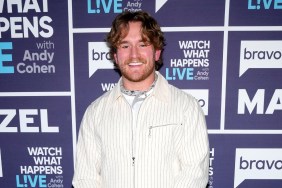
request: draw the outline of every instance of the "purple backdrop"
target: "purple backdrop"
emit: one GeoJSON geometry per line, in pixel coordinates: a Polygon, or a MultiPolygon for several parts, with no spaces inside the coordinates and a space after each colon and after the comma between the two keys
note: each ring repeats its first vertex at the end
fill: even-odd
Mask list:
{"type": "Polygon", "coordinates": [[[282,62],[282,0],[265,0],[261,1],[251,0],[156,0],[152,1],[138,0],[74,0],[54,1],[48,0],[20,1],[2,0],[0,6],[0,187],[70,187],[73,174],[75,146],[81,119],[87,106],[98,97],[112,88],[117,82],[120,76],[109,60],[108,49],[105,45],[104,40],[113,19],[119,12],[145,10],[158,20],[166,37],[167,45],[164,52],[164,65],[160,71],[170,83],[195,96],[202,107],[206,116],[210,142],[210,155],[209,188],[245,188],[282,187],[282,84],[281,74],[282,62]]]}

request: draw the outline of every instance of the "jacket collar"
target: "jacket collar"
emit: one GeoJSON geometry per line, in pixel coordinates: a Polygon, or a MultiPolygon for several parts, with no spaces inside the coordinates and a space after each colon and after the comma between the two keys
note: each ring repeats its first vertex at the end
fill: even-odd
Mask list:
{"type": "MultiPolygon", "coordinates": [[[[158,79],[151,95],[155,97],[155,98],[164,102],[168,102],[170,97],[170,94],[169,85],[166,79],[157,71],[156,72],[158,75],[158,79]]],[[[120,85],[122,80],[122,78],[120,78],[117,85],[113,88],[111,94],[114,100],[116,100],[121,97],[122,97],[122,93],[120,89],[120,85]]]]}

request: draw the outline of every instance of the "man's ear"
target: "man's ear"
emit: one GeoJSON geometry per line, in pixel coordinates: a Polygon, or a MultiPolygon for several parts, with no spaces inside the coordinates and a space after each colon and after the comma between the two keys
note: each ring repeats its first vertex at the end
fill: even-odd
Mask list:
{"type": "Polygon", "coordinates": [[[114,53],[114,60],[115,64],[118,64],[118,60],[117,55],[118,54],[114,53]]]}
{"type": "Polygon", "coordinates": [[[156,50],[155,53],[155,61],[158,61],[160,59],[161,51],[162,50],[156,50]]]}

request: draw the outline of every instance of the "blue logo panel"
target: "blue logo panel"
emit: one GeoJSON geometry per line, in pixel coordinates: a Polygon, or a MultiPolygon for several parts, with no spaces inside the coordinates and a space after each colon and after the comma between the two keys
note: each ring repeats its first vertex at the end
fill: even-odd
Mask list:
{"type": "Polygon", "coordinates": [[[0,171],[2,171],[2,176],[0,180],[1,187],[48,187],[52,186],[63,187],[70,187],[72,174],[73,157],[72,144],[72,128],[71,116],[70,97],[0,97],[0,152],[1,162],[0,167],[0,171]]]}
{"type": "Polygon", "coordinates": [[[220,107],[218,106],[221,102],[221,91],[222,69],[222,54],[223,46],[223,33],[221,32],[178,32],[165,32],[167,44],[164,53],[164,65],[160,71],[170,83],[185,91],[190,89],[197,90],[192,92],[186,91],[196,97],[202,96],[198,99],[205,113],[209,130],[210,129],[219,129],[220,121],[220,107]]]}
{"type": "Polygon", "coordinates": [[[0,92],[26,92],[49,91],[70,91],[70,77],[68,31],[68,19],[67,0],[60,3],[52,1],[39,1],[41,2],[20,1],[12,3],[4,0],[0,10],[1,14],[0,20],[1,24],[0,31],[0,77],[1,83],[0,92]],[[34,80],[40,80],[40,82],[34,82],[34,80]]]}
{"type": "Polygon", "coordinates": [[[282,92],[281,81],[281,68],[282,57],[281,52],[282,36],[282,32],[256,32],[256,36],[249,32],[230,32],[229,37],[229,45],[227,71],[226,115],[225,128],[230,129],[242,129],[265,130],[282,129],[281,124],[281,108],[282,110],[281,101],[282,92]]]}
{"type": "Polygon", "coordinates": [[[282,25],[281,20],[282,8],[282,4],[280,0],[230,0],[230,6],[229,25],[232,26],[280,26],[282,25]]]}
{"type": "Polygon", "coordinates": [[[102,28],[107,28],[111,26],[112,21],[117,14],[125,11],[129,11],[134,12],[140,10],[144,10],[148,12],[158,20],[163,27],[190,26],[223,26],[224,16],[225,0],[205,0],[199,1],[195,0],[185,1],[161,0],[153,0],[149,1],[139,0],[131,0],[127,1],[121,0],[86,0],[82,2],[78,0],[73,0],[73,19],[75,28],[87,28],[91,27],[102,28]],[[216,7],[215,9],[211,9],[210,6],[216,7]],[[197,19],[194,18],[196,14],[197,19]],[[187,19],[180,19],[185,18],[187,19]]]}

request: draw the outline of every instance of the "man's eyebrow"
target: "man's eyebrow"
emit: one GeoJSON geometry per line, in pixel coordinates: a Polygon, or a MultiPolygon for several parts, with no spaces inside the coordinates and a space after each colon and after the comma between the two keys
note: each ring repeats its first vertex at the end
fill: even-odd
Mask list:
{"type": "MultiPolygon", "coordinates": [[[[127,44],[131,42],[127,41],[128,40],[122,40],[117,44],[119,45],[123,44],[127,44]]],[[[146,40],[141,39],[137,42],[142,43],[150,44],[150,42],[146,40]]]]}
{"type": "Polygon", "coordinates": [[[118,44],[118,45],[130,43],[126,40],[121,40],[118,44]]]}

